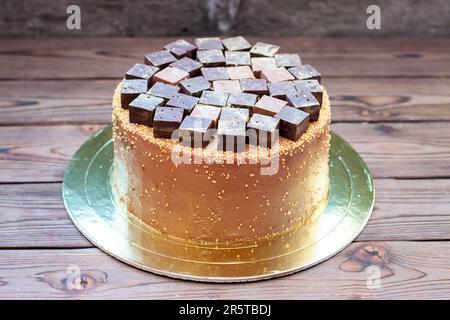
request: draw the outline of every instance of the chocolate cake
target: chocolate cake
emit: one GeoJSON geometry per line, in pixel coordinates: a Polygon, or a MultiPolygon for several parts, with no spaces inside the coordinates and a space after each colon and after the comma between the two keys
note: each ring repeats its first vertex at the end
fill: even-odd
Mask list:
{"type": "Polygon", "coordinates": [[[279,236],[306,223],[321,213],[327,202],[329,181],[328,166],[330,139],[330,104],[327,92],[321,84],[321,75],[314,67],[302,63],[300,56],[294,53],[284,52],[278,45],[259,42],[253,44],[243,37],[226,38],[198,38],[193,43],[181,39],[168,44],[158,51],[147,54],[126,72],[124,79],[116,88],[113,99],[114,192],[129,214],[138,218],[152,230],[174,240],[202,245],[238,245],[279,236]]]}

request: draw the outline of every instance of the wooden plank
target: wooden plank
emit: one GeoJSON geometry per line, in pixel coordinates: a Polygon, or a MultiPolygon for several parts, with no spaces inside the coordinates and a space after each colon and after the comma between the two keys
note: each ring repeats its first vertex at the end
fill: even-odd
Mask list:
{"type": "Polygon", "coordinates": [[[96,249],[52,250],[0,250],[0,299],[81,299],[253,299],[437,299],[448,299],[450,292],[450,242],[366,242],[353,244],[335,257],[317,266],[289,276],[260,282],[236,284],[209,284],[175,280],[137,270],[117,261],[96,249]],[[78,270],[83,285],[73,287],[73,273],[78,270]],[[381,277],[379,282],[370,279],[378,273],[381,277]]]}
{"type": "MultiPolygon", "coordinates": [[[[374,211],[368,224],[356,241],[397,240],[450,240],[450,180],[443,179],[431,180],[404,180],[376,179],[375,184],[376,194],[376,203],[374,211]]],[[[92,246],[76,229],[69,219],[64,207],[61,195],[61,183],[52,183],[50,184],[24,184],[0,185],[0,235],[0,248],[87,248],[92,246]]]]}
{"type": "MultiPolygon", "coordinates": [[[[450,164],[448,160],[450,156],[450,126],[446,123],[437,122],[435,123],[396,123],[388,124],[382,123],[372,124],[362,123],[358,124],[340,123],[332,125],[334,130],[350,143],[361,155],[366,161],[374,176],[378,178],[417,178],[450,177],[450,164]]],[[[60,126],[0,127],[0,182],[38,182],[61,181],[65,167],[71,156],[90,135],[100,127],[96,125],[83,125],[81,126],[60,126]]]]}
{"type": "MultiPolygon", "coordinates": [[[[348,78],[330,78],[323,81],[331,96],[333,108],[333,121],[381,121],[385,122],[396,121],[450,121],[450,94],[447,90],[450,86],[450,79],[418,78],[397,79],[385,78],[358,79],[348,78]]],[[[0,87],[0,125],[49,124],[76,124],[109,123],[111,119],[111,105],[112,93],[118,82],[117,80],[94,80],[40,81],[19,80],[15,81],[4,81],[0,87]]]]}
{"type": "MultiPolygon", "coordinates": [[[[320,70],[325,78],[331,77],[450,77],[450,57],[445,53],[450,51],[450,45],[443,39],[398,40],[394,39],[352,39],[270,38],[259,39],[251,38],[252,41],[259,40],[276,43],[282,46],[283,50],[300,53],[304,63],[311,63],[320,70]]],[[[104,39],[55,39],[42,41],[30,40],[0,40],[0,79],[67,79],[104,78],[119,79],[134,63],[143,61],[144,54],[161,48],[166,43],[176,38],[154,38],[148,39],[108,38],[104,39]]]]}

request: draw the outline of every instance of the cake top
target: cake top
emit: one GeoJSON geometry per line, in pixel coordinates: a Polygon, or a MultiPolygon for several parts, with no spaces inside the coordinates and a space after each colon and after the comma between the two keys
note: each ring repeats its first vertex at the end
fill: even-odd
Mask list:
{"type": "Polygon", "coordinates": [[[312,66],[303,64],[299,55],[294,53],[283,53],[278,45],[261,42],[251,43],[241,36],[224,39],[216,38],[198,38],[192,43],[182,39],[169,43],[161,50],[146,54],[144,58],[144,64],[136,64],[126,72],[121,88],[121,108],[128,109],[130,122],[134,125],[147,126],[149,131],[153,130],[154,137],[162,139],[178,139],[181,144],[193,147],[205,148],[212,139],[218,138],[220,149],[237,152],[242,151],[246,143],[271,148],[280,136],[296,141],[307,131],[310,122],[316,121],[319,117],[324,89],[321,83],[321,74],[312,66]],[[168,111],[177,117],[163,121],[168,111]]]}

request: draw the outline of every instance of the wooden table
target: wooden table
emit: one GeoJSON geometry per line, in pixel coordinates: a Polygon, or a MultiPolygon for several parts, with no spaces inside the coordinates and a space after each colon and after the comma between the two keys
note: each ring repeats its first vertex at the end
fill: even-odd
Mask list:
{"type": "Polygon", "coordinates": [[[268,299],[277,298],[363,299],[368,298],[450,298],[450,41],[446,39],[318,39],[302,38],[262,39],[280,44],[286,50],[300,53],[304,62],[317,66],[332,97],[334,130],[352,144],[368,164],[375,178],[376,194],[375,210],[367,226],[353,244],[333,258],[317,266],[287,277],[249,284],[203,284],[171,279],[137,270],[110,257],[91,245],[75,228],[67,216],[61,198],[61,181],[67,162],[75,151],[91,134],[110,121],[112,92],[121,75],[147,52],[158,49],[171,39],[165,38],[146,39],[100,39],[0,40],[0,298],[169,298],[205,298],[209,299],[258,298],[268,299]],[[69,289],[65,283],[72,266],[79,266],[83,281],[79,289],[69,289]],[[371,265],[380,266],[382,276],[379,289],[371,289],[367,284],[371,265]]]}

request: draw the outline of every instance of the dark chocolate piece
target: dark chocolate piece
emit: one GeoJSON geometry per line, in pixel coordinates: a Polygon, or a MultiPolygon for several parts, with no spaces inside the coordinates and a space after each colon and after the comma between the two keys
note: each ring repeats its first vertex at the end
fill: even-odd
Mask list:
{"type": "Polygon", "coordinates": [[[217,81],[213,81],[213,85],[214,91],[226,93],[241,92],[241,89],[239,80],[215,80],[217,81]]]}
{"type": "Polygon", "coordinates": [[[210,67],[214,67],[225,66],[225,58],[222,51],[220,50],[205,50],[203,51],[198,51],[197,54],[197,60],[205,66],[210,67]]]}
{"type": "Polygon", "coordinates": [[[140,94],[145,93],[146,93],[148,84],[147,80],[141,79],[126,79],[122,81],[121,94],[121,107],[126,109],[131,102],[132,101],[137,98],[140,94]]]}
{"type": "Polygon", "coordinates": [[[251,64],[250,52],[236,51],[225,51],[225,55],[226,65],[229,66],[240,66],[245,65],[250,66],[251,64]]]}
{"type": "Polygon", "coordinates": [[[286,101],[271,97],[265,95],[261,97],[261,98],[255,105],[252,112],[262,114],[264,115],[273,116],[281,110],[287,103],[286,101]]]}
{"type": "Polygon", "coordinates": [[[182,108],[184,111],[185,115],[190,114],[192,110],[198,102],[199,98],[180,93],[176,93],[166,104],[166,106],[171,107],[175,107],[182,108]]]}
{"type": "Polygon", "coordinates": [[[248,122],[250,114],[249,109],[245,108],[240,108],[224,107],[226,108],[222,108],[222,111],[220,117],[221,120],[236,120],[243,121],[244,123],[248,122]]]}
{"type": "MultiPolygon", "coordinates": [[[[183,109],[179,108],[163,107],[157,107],[155,111],[153,123],[154,127],[153,134],[155,138],[164,138],[168,139],[172,138],[172,134],[180,125],[183,119],[183,109]]],[[[179,137],[173,137],[174,139],[179,137]]]]}
{"type": "Polygon", "coordinates": [[[173,67],[182,70],[183,70],[189,73],[190,77],[192,77],[196,76],[200,74],[200,70],[203,66],[202,64],[188,57],[185,57],[172,63],[168,66],[173,67]]]}
{"type": "Polygon", "coordinates": [[[296,88],[300,92],[304,90],[303,87],[307,87],[318,101],[321,106],[322,104],[324,88],[317,80],[311,80],[313,79],[309,80],[297,80],[293,81],[296,88]]]}
{"type": "Polygon", "coordinates": [[[179,69],[172,67],[167,67],[165,68],[154,75],[154,82],[161,82],[169,84],[174,85],[178,84],[181,81],[189,77],[189,73],[180,69],[179,69]]]}
{"type": "Polygon", "coordinates": [[[248,50],[252,47],[250,43],[243,37],[241,36],[236,36],[238,37],[233,37],[222,40],[222,42],[225,48],[230,51],[235,51],[248,50]]]}
{"type": "Polygon", "coordinates": [[[287,53],[285,54],[275,54],[275,60],[278,67],[285,67],[287,68],[291,67],[300,66],[301,64],[301,60],[299,55],[297,54],[293,54],[287,53]]]}
{"type": "Polygon", "coordinates": [[[270,96],[274,97],[279,99],[286,100],[286,96],[289,94],[294,95],[298,92],[297,91],[293,82],[287,81],[281,81],[283,82],[268,83],[268,88],[270,96]]]}
{"type": "Polygon", "coordinates": [[[209,81],[223,80],[227,80],[231,78],[230,77],[225,67],[213,67],[209,68],[202,68],[201,71],[202,75],[209,81]]]}
{"type": "Polygon", "coordinates": [[[301,80],[314,79],[318,81],[320,84],[321,80],[321,75],[315,68],[310,65],[306,64],[295,67],[287,69],[291,74],[295,76],[296,79],[301,80]]]}
{"type": "Polygon", "coordinates": [[[125,79],[143,79],[147,80],[148,85],[147,86],[147,90],[149,89],[152,83],[152,78],[155,73],[158,72],[159,68],[142,64],[137,63],[130,69],[129,69],[125,75],[125,79]]]}
{"type": "Polygon", "coordinates": [[[170,64],[171,63],[177,60],[172,54],[165,50],[164,50],[146,54],[145,57],[145,64],[155,66],[160,68],[164,68],[170,64]]]}
{"type": "Polygon", "coordinates": [[[260,114],[253,114],[247,126],[247,134],[249,138],[249,143],[254,145],[258,145],[264,147],[270,147],[275,144],[278,136],[278,131],[280,119],[260,114]]]}
{"type": "Polygon", "coordinates": [[[217,127],[217,122],[221,113],[222,108],[209,105],[197,104],[192,112],[191,112],[190,116],[192,117],[203,118],[208,119],[212,121],[212,127],[217,127]]]}
{"type": "Polygon", "coordinates": [[[212,133],[211,127],[213,123],[211,119],[193,117],[191,116],[186,116],[180,126],[178,131],[180,143],[183,145],[191,147],[204,148],[208,145],[211,139],[212,133]]]}
{"type": "Polygon", "coordinates": [[[266,95],[268,94],[268,90],[267,83],[265,79],[241,79],[240,82],[242,92],[255,94],[259,96],[266,95]]]}
{"type": "Polygon", "coordinates": [[[228,98],[227,105],[233,107],[240,107],[252,109],[256,102],[257,96],[257,95],[249,93],[231,93],[228,98]]]}
{"type": "Polygon", "coordinates": [[[152,127],[153,125],[153,118],[156,107],[161,106],[165,101],[161,98],[157,97],[146,94],[141,94],[129,104],[129,119],[130,123],[135,123],[145,125],[152,127]]]}
{"type": "Polygon", "coordinates": [[[276,118],[280,119],[280,135],[291,140],[296,141],[307,131],[309,124],[309,114],[305,112],[290,106],[284,106],[280,112],[275,115],[275,119],[276,118]]]}
{"type": "Polygon", "coordinates": [[[293,75],[285,68],[283,67],[278,67],[280,68],[272,69],[263,69],[261,72],[261,78],[265,79],[269,82],[279,82],[293,80],[295,79],[293,75]]]}
{"type": "Polygon", "coordinates": [[[275,53],[279,52],[280,46],[275,45],[262,42],[257,42],[250,50],[250,54],[253,56],[258,56],[273,57],[275,53]]]}
{"type": "Polygon", "coordinates": [[[276,69],[277,67],[275,59],[271,57],[257,57],[255,58],[251,58],[251,63],[253,72],[255,76],[259,78],[261,74],[261,71],[265,69],[276,69]]]}
{"type": "Polygon", "coordinates": [[[231,80],[250,79],[254,79],[255,77],[252,70],[249,66],[237,66],[235,67],[226,67],[226,68],[231,80]]]}
{"type": "Polygon", "coordinates": [[[159,82],[157,82],[152,86],[148,92],[151,95],[163,98],[167,100],[173,97],[180,89],[178,86],[176,86],[159,82]]]}
{"type": "Polygon", "coordinates": [[[301,92],[299,92],[295,95],[288,95],[287,98],[289,104],[296,108],[301,110],[310,114],[310,121],[314,121],[318,120],[319,115],[320,111],[320,105],[319,103],[309,90],[306,89],[301,92]]]}
{"type": "Polygon", "coordinates": [[[180,85],[183,92],[187,94],[196,96],[200,96],[202,91],[207,90],[210,88],[210,84],[208,80],[206,80],[203,76],[199,76],[193,78],[187,79],[180,82],[180,85]]]}
{"type": "Polygon", "coordinates": [[[245,150],[246,136],[246,126],[244,121],[233,119],[219,119],[217,134],[218,138],[218,148],[225,151],[239,152],[243,152],[245,150]]]}
{"type": "Polygon", "coordinates": [[[198,50],[222,50],[223,48],[222,42],[221,42],[220,38],[216,37],[208,37],[204,38],[199,38],[195,39],[195,42],[198,48],[198,50]]]}
{"type": "Polygon", "coordinates": [[[227,93],[220,92],[214,91],[203,91],[199,101],[202,105],[203,104],[218,106],[222,107],[226,106],[229,94],[227,93]]]}
{"type": "Polygon", "coordinates": [[[194,57],[197,47],[187,41],[183,39],[178,40],[170,43],[163,47],[165,49],[172,53],[175,57],[179,59],[185,57],[194,57]]]}

